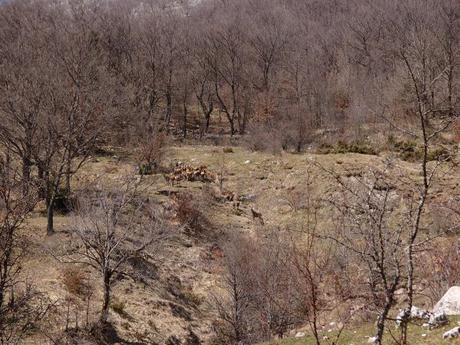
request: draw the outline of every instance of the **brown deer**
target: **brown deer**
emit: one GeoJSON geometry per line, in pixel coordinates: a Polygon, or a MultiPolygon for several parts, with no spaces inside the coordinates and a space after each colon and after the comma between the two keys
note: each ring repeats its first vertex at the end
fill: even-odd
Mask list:
{"type": "Polygon", "coordinates": [[[251,211],[253,220],[255,220],[257,217],[260,221],[261,225],[264,225],[264,221],[262,215],[262,213],[260,212],[258,212],[251,207],[251,211]]]}

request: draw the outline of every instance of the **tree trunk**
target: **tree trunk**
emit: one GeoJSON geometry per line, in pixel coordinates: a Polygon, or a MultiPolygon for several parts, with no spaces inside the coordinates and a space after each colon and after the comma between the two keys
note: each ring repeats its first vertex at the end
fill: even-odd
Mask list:
{"type": "Polygon", "coordinates": [[[90,302],[90,296],[87,297],[86,314],[86,326],[88,329],[89,325],[89,318],[90,302]]]}
{"type": "Polygon", "coordinates": [[[107,322],[108,318],[110,302],[111,295],[110,294],[111,290],[110,281],[110,275],[108,272],[104,272],[104,292],[103,303],[101,312],[100,321],[102,324],[107,322]]]}
{"type": "Polygon", "coordinates": [[[210,120],[211,112],[213,111],[208,111],[206,115],[206,122],[205,129],[205,133],[208,133],[210,124],[210,120]]]}
{"type": "Polygon", "coordinates": [[[382,312],[379,316],[377,322],[377,332],[375,338],[374,344],[377,345],[381,345],[382,343],[384,333],[385,325],[392,303],[392,299],[391,298],[386,301],[384,308],[382,312]]]}
{"type": "MultiPolygon", "coordinates": [[[[39,181],[45,181],[44,177],[45,175],[44,169],[43,168],[41,164],[39,164],[37,165],[38,169],[38,177],[39,181]]],[[[46,198],[46,185],[43,185],[43,184],[39,186],[38,196],[41,198],[46,198]]]]}
{"type": "Polygon", "coordinates": [[[232,137],[235,133],[235,129],[234,122],[231,118],[230,116],[226,117],[228,118],[228,120],[230,127],[230,133],[232,137]]]}
{"type": "Polygon", "coordinates": [[[22,160],[22,176],[23,190],[23,194],[24,196],[28,194],[29,188],[31,169],[31,165],[32,165],[30,156],[29,155],[25,155],[22,160]]]}
{"type": "Polygon", "coordinates": [[[183,102],[183,138],[185,139],[187,136],[187,120],[188,110],[185,96],[183,102]]]}
{"type": "Polygon", "coordinates": [[[449,115],[451,118],[454,114],[453,103],[453,67],[450,67],[448,73],[448,101],[449,115]]]}
{"type": "Polygon", "coordinates": [[[46,188],[45,192],[46,194],[47,217],[47,235],[49,236],[55,234],[54,227],[54,212],[55,198],[57,193],[57,189],[56,185],[59,186],[59,181],[52,183],[50,180],[50,175],[48,171],[46,171],[44,176],[46,188]]]}
{"type": "Polygon", "coordinates": [[[71,172],[71,161],[69,158],[66,163],[65,183],[65,191],[64,191],[66,196],[69,196],[71,192],[71,183],[70,185],[72,173],[71,172]]]}
{"type": "Polygon", "coordinates": [[[170,69],[168,73],[169,73],[168,82],[166,89],[165,98],[166,96],[166,114],[165,118],[166,126],[166,133],[169,134],[170,125],[172,113],[172,70],[170,69]]]}
{"type": "Polygon", "coordinates": [[[171,120],[172,108],[172,98],[170,93],[169,90],[166,94],[166,112],[165,121],[166,131],[169,135],[170,122],[171,120]]]}
{"type": "Polygon", "coordinates": [[[54,196],[50,196],[52,197],[49,197],[46,204],[47,204],[47,235],[49,236],[54,234],[54,196]]]}

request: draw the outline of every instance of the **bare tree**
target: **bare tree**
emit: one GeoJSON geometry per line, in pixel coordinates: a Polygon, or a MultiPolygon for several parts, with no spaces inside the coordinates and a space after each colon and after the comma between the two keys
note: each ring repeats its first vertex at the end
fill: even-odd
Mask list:
{"type": "MultiPolygon", "coordinates": [[[[234,135],[238,130],[240,134],[244,134],[246,126],[250,113],[250,108],[249,97],[251,91],[245,68],[247,61],[245,54],[245,43],[246,39],[240,23],[236,20],[232,20],[222,17],[223,22],[220,27],[216,27],[207,34],[205,52],[208,65],[212,68],[213,74],[215,95],[219,105],[220,110],[226,117],[228,121],[230,129],[230,134],[234,135]]],[[[222,12],[221,16],[225,16],[222,12]]]]}
{"type": "MultiPolygon", "coordinates": [[[[393,52],[395,61],[401,63],[410,88],[409,101],[416,120],[416,125],[402,128],[393,122],[390,123],[397,129],[421,141],[422,145],[422,156],[420,167],[422,182],[418,184],[417,193],[409,207],[408,216],[410,223],[408,224],[409,234],[406,244],[407,248],[406,259],[407,278],[408,310],[413,306],[414,293],[415,265],[415,253],[423,223],[423,217],[425,213],[429,194],[437,176],[438,169],[444,161],[442,158],[432,166],[429,165],[429,155],[435,141],[453,122],[452,115],[452,100],[448,98],[447,106],[444,98],[437,96],[442,76],[453,67],[450,61],[445,61],[440,66],[437,62],[436,46],[432,28],[434,23],[424,16],[427,4],[420,4],[416,2],[411,2],[399,9],[401,13],[396,22],[390,22],[390,32],[394,40],[393,52]],[[450,114],[447,118],[442,116],[446,111],[450,114]]],[[[402,328],[403,343],[407,343],[407,326],[405,323],[402,328]]]]}
{"type": "Polygon", "coordinates": [[[439,29],[435,29],[436,35],[442,49],[443,54],[442,65],[445,66],[444,74],[447,84],[447,107],[450,116],[454,116],[456,112],[457,101],[455,92],[456,86],[456,80],[457,70],[459,63],[459,52],[458,45],[460,37],[460,7],[457,2],[449,0],[439,5],[440,17],[443,19],[439,29]]]}
{"type": "Polygon", "coordinates": [[[75,251],[70,253],[71,257],[67,262],[79,263],[90,266],[100,274],[104,294],[100,318],[101,323],[107,322],[111,298],[111,294],[115,276],[124,273],[129,260],[138,256],[145,255],[147,250],[152,246],[158,249],[167,233],[162,222],[163,220],[160,214],[135,196],[132,186],[128,184],[124,189],[111,192],[101,192],[94,198],[89,198],[81,201],[80,205],[73,218],[73,223],[70,228],[72,235],[79,243],[75,251]]]}
{"type": "Polygon", "coordinates": [[[395,301],[395,291],[403,284],[406,253],[404,243],[407,231],[408,221],[397,217],[398,205],[403,201],[388,183],[385,176],[386,172],[380,171],[370,171],[364,178],[352,178],[348,180],[335,175],[339,188],[337,192],[333,193],[329,201],[337,212],[337,225],[336,232],[327,238],[342,246],[358,257],[364,265],[367,281],[361,283],[367,285],[372,308],[378,314],[375,338],[375,344],[382,344],[386,322],[390,311],[395,301]],[[400,221],[393,222],[394,218],[400,221]]]}
{"type": "Polygon", "coordinates": [[[256,320],[260,320],[260,330],[259,340],[269,340],[274,336],[282,338],[291,330],[296,326],[302,323],[304,314],[304,301],[301,296],[305,290],[298,283],[298,272],[293,261],[292,250],[287,232],[278,228],[270,229],[264,228],[265,234],[264,238],[258,238],[257,245],[259,249],[256,251],[257,255],[257,266],[253,270],[255,287],[252,298],[256,301],[254,308],[257,316],[256,320]]]}
{"type": "MultiPolygon", "coordinates": [[[[193,66],[191,70],[191,83],[193,91],[200,108],[203,119],[200,130],[200,138],[209,131],[211,116],[215,108],[215,102],[214,87],[213,74],[210,66],[206,63],[206,59],[202,51],[204,45],[201,38],[197,37],[194,40],[194,45],[192,48],[193,66]]],[[[202,33],[199,31],[194,34],[198,35],[202,33]]]]}
{"type": "Polygon", "coordinates": [[[327,278],[333,275],[331,273],[334,269],[332,262],[335,244],[323,241],[318,224],[318,212],[322,205],[319,200],[314,196],[313,185],[313,180],[309,173],[308,182],[304,185],[305,192],[303,196],[305,207],[305,216],[299,226],[290,229],[289,249],[292,254],[292,271],[297,280],[297,286],[298,293],[296,297],[301,300],[297,302],[301,307],[298,313],[299,320],[306,320],[309,325],[315,339],[316,344],[320,345],[322,340],[319,332],[320,320],[321,315],[324,311],[333,307],[333,303],[327,301],[326,295],[331,292],[328,286],[327,278]]]}
{"type": "Polygon", "coordinates": [[[248,47],[252,50],[251,59],[251,63],[257,71],[253,82],[256,89],[260,92],[268,92],[275,89],[279,80],[278,76],[283,59],[285,56],[285,49],[289,41],[289,36],[293,32],[289,32],[287,21],[294,18],[288,18],[288,12],[280,6],[274,1],[268,4],[266,1],[255,1],[251,3],[251,9],[256,15],[248,33],[248,47]]]}
{"type": "Polygon", "coordinates": [[[102,72],[98,65],[101,59],[101,47],[97,44],[98,39],[89,27],[85,26],[85,22],[90,22],[95,16],[91,11],[91,2],[86,6],[81,6],[73,2],[69,12],[60,11],[49,14],[52,18],[48,32],[42,39],[48,42],[47,60],[43,77],[46,82],[45,91],[46,95],[44,112],[39,125],[39,142],[34,153],[34,160],[38,168],[38,177],[42,180],[47,208],[47,234],[54,233],[53,219],[55,202],[58,197],[68,197],[70,192],[70,185],[71,177],[77,172],[90,156],[104,127],[104,114],[110,110],[110,93],[99,87],[99,82],[111,82],[102,72]]]}
{"type": "Polygon", "coordinates": [[[270,340],[273,336],[284,337],[288,331],[299,325],[304,321],[305,303],[304,285],[299,284],[298,272],[294,263],[288,233],[277,228],[272,229],[264,228],[264,236],[258,236],[254,239],[242,234],[229,235],[230,241],[223,246],[226,271],[224,276],[223,293],[215,297],[215,305],[223,324],[219,329],[221,336],[232,343],[252,343],[270,340]]]}
{"type": "Polygon", "coordinates": [[[40,51],[40,32],[46,28],[47,24],[39,15],[41,8],[40,4],[31,5],[27,2],[21,2],[0,8],[0,38],[2,47],[1,54],[0,85],[1,98],[0,105],[0,113],[2,120],[0,127],[0,139],[3,146],[9,149],[11,154],[15,155],[20,159],[22,166],[23,185],[24,193],[28,193],[27,189],[31,179],[31,170],[34,164],[33,155],[39,143],[38,132],[45,100],[45,82],[41,76],[45,72],[42,68],[44,58],[40,51]]]}
{"type": "Polygon", "coordinates": [[[224,296],[214,296],[214,303],[220,319],[223,324],[219,329],[222,337],[228,342],[234,344],[249,343],[249,337],[251,298],[251,293],[252,283],[251,274],[253,247],[249,241],[241,235],[235,235],[224,249],[226,271],[223,282],[224,296]]]}
{"type": "Polygon", "coordinates": [[[22,178],[7,155],[0,158],[0,201],[1,205],[0,218],[0,344],[19,344],[36,328],[39,321],[45,317],[51,305],[41,295],[27,279],[21,275],[23,260],[27,250],[27,241],[19,234],[24,222],[33,209],[38,199],[35,190],[31,185],[27,190],[27,195],[22,192],[23,183],[22,178]]]}

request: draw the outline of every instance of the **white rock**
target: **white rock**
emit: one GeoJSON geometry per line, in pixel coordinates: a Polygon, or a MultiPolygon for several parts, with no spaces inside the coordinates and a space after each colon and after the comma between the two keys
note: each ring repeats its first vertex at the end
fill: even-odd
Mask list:
{"type": "Polygon", "coordinates": [[[395,291],[395,295],[401,295],[405,294],[406,290],[407,289],[401,288],[395,291]]]}
{"type": "Polygon", "coordinates": [[[244,163],[244,164],[248,164],[252,162],[250,160],[246,160],[244,163]]]}
{"type": "Polygon", "coordinates": [[[298,332],[295,334],[295,338],[299,338],[307,336],[306,335],[306,333],[304,332],[298,332]]]}
{"type": "Polygon", "coordinates": [[[423,319],[429,319],[431,315],[431,314],[429,311],[419,308],[415,306],[412,306],[411,311],[411,316],[412,318],[423,319]]]}
{"type": "Polygon", "coordinates": [[[242,195],[239,197],[239,201],[245,202],[250,201],[255,201],[256,197],[256,195],[254,194],[245,194],[247,195],[242,195]]]}
{"type": "Polygon", "coordinates": [[[460,286],[454,286],[449,289],[433,308],[433,312],[443,312],[447,315],[460,315],[460,286]]]}
{"type": "Polygon", "coordinates": [[[443,334],[443,339],[454,338],[458,337],[460,334],[460,327],[456,327],[448,331],[443,334]]]}
{"type": "Polygon", "coordinates": [[[435,313],[432,313],[428,322],[430,330],[431,329],[439,327],[448,323],[448,319],[446,315],[443,311],[439,311],[435,313]]]}
{"type": "Polygon", "coordinates": [[[376,339],[375,335],[374,337],[369,337],[367,343],[371,344],[375,343],[376,339]]]}
{"type": "Polygon", "coordinates": [[[433,315],[433,313],[415,306],[412,306],[409,314],[406,309],[400,310],[396,318],[396,323],[399,327],[406,317],[409,320],[415,319],[419,319],[430,320],[430,319],[433,315]]]}
{"type": "Polygon", "coordinates": [[[424,333],[425,334],[421,334],[421,337],[426,337],[428,335],[424,333]]]}

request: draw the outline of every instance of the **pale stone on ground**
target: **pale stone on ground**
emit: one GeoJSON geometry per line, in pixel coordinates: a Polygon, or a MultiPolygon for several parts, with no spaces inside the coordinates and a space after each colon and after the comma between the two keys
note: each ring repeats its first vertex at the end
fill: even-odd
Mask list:
{"type": "Polygon", "coordinates": [[[453,286],[444,295],[433,308],[433,312],[435,313],[443,311],[447,315],[460,315],[460,286],[453,286]]]}

